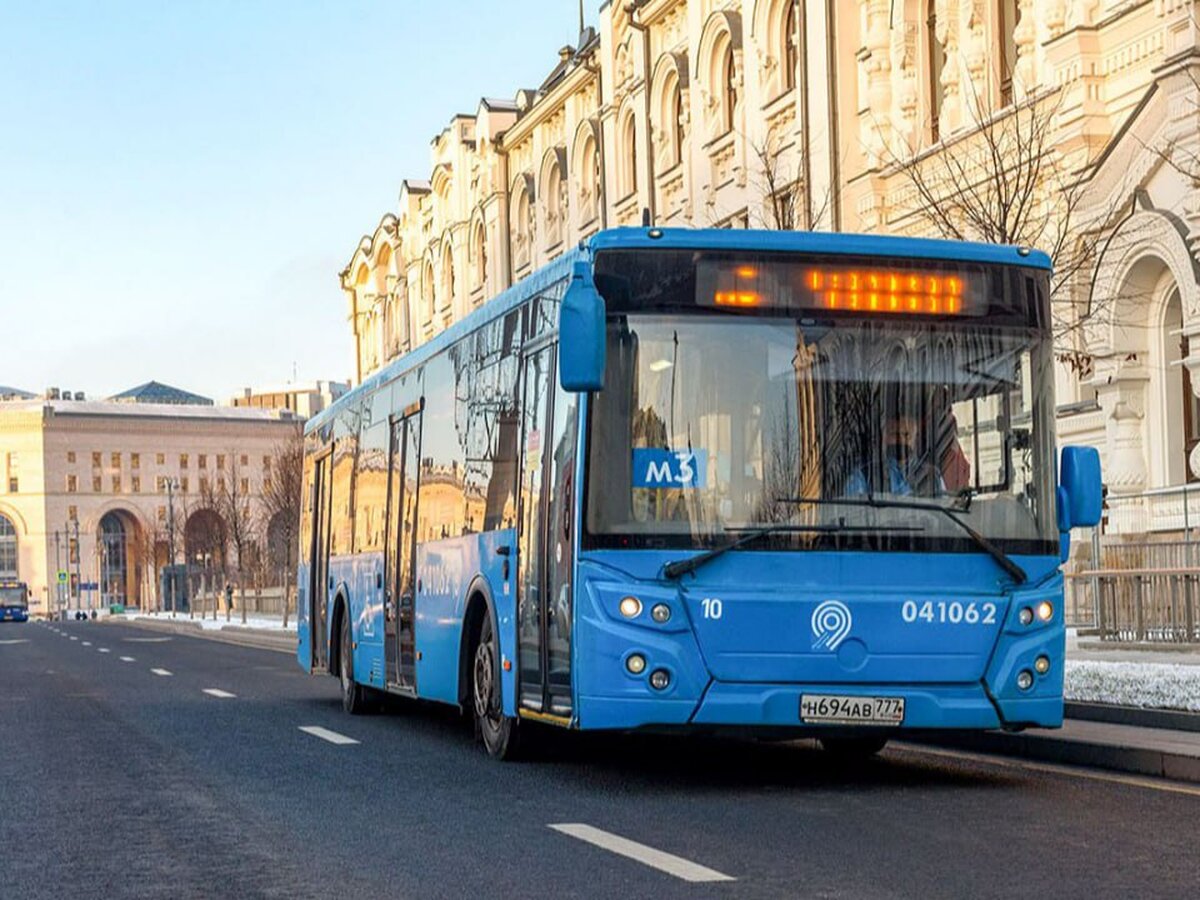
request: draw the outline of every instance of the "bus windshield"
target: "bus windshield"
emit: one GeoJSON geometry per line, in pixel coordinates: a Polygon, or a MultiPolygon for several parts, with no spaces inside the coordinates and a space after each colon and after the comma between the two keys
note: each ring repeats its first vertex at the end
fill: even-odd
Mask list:
{"type": "Polygon", "coordinates": [[[26,590],[24,586],[7,586],[0,586],[0,607],[6,607],[27,608],[27,601],[26,590]]]}
{"type": "Polygon", "coordinates": [[[925,319],[767,315],[744,317],[692,312],[625,314],[610,320],[606,388],[595,395],[590,413],[589,484],[603,483],[606,488],[587,492],[587,542],[596,547],[711,547],[726,544],[743,529],[780,523],[820,527],[785,529],[753,548],[979,551],[977,546],[945,516],[861,502],[901,498],[946,505],[964,522],[1008,553],[1057,553],[1058,537],[1053,517],[1053,413],[1050,336],[1037,328],[925,319]]]}

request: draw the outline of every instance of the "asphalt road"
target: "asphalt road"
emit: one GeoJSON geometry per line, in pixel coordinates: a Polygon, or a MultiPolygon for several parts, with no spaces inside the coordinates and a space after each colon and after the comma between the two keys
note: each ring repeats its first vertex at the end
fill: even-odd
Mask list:
{"type": "Polygon", "coordinates": [[[353,718],[342,713],[334,680],[301,674],[290,655],[111,624],[0,626],[0,898],[238,897],[880,897],[1200,897],[1200,789],[900,746],[865,764],[839,765],[811,746],[669,738],[564,736],[550,741],[534,761],[506,765],[489,761],[453,710],[400,702],[381,715],[353,718]],[[359,743],[334,744],[304,727],[322,728],[359,743]]]}

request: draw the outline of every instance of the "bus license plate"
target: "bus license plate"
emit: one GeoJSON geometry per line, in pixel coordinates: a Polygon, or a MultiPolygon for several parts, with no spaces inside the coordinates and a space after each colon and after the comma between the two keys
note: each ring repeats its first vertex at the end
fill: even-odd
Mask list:
{"type": "Polygon", "coordinates": [[[800,697],[800,715],[802,722],[810,724],[853,724],[899,726],[904,721],[905,699],[900,697],[879,697],[805,694],[800,697]]]}

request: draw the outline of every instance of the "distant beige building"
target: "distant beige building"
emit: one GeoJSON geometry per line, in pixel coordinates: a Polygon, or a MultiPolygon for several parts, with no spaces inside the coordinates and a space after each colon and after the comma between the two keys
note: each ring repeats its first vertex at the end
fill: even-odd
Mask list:
{"type": "Polygon", "coordinates": [[[232,398],[229,405],[233,407],[266,409],[289,410],[303,419],[308,419],[320,412],[349,390],[350,386],[347,382],[327,381],[315,381],[303,383],[288,383],[283,385],[254,388],[246,387],[241,394],[232,398]]]}
{"type": "MultiPolygon", "coordinates": [[[[658,225],[832,229],[1038,243],[1057,257],[1061,369],[1058,378],[1061,439],[1101,446],[1110,491],[1131,496],[1200,478],[1200,4],[1192,0],[636,0],[602,5],[599,26],[562,51],[543,84],[504,100],[482,99],[473,113],[454,116],[433,142],[429,177],[402,182],[398,203],[358,245],[341,275],[359,380],[600,228],[640,223],[645,210],[658,225]],[[1019,223],[976,222],[970,199],[999,174],[1018,199],[982,195],[995,218],[1006,204],[1025,204],[1019,223]]],[[[1148,497],[1145,510],[1165,527],[1179,524],[1179,506],[1148,497]]]]}
{"type": "MultiPolygon", "coordinates": [[[[157,572],[169,559],[168,547],[173,539],[177,561],[212,566],[213,557],[229,552],[221,515],[211,501],[224,483],[243,500],[247,521],[254,521],[263,553],[272,552],[268,534],[284,532],[283,523],[265,521],[261,494],[271,478],[271,461],[276,447],[298,431],[301,419],[290,412],[225,408],[186,402],[143,402],[137,394],[118,400],[30,399],[0,402],[0,578],[18,578],[30,586],[31,611],[46,615],[61,606],[89,608],[116,602],[139,607],[155,601],[157,572]],[[58,586],[58,571],[67,572],[67,583],[58,586]]],[[[156,387],[145,394],[164,399],[156,387]]]]}

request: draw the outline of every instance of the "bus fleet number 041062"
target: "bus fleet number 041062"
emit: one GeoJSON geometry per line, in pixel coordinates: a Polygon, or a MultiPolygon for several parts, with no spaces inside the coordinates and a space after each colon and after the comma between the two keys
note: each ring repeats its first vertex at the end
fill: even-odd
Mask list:
{"type": "Polygon", "coordinates": [[[996,624],[997,605],[989,601],[984,603],[952,601],[932,601],[928,600],[919,603],[913,600],[907,600],[902,604],[901,615],[904,622],[909,623],[917,622],[980,625],[996,624]]]}

